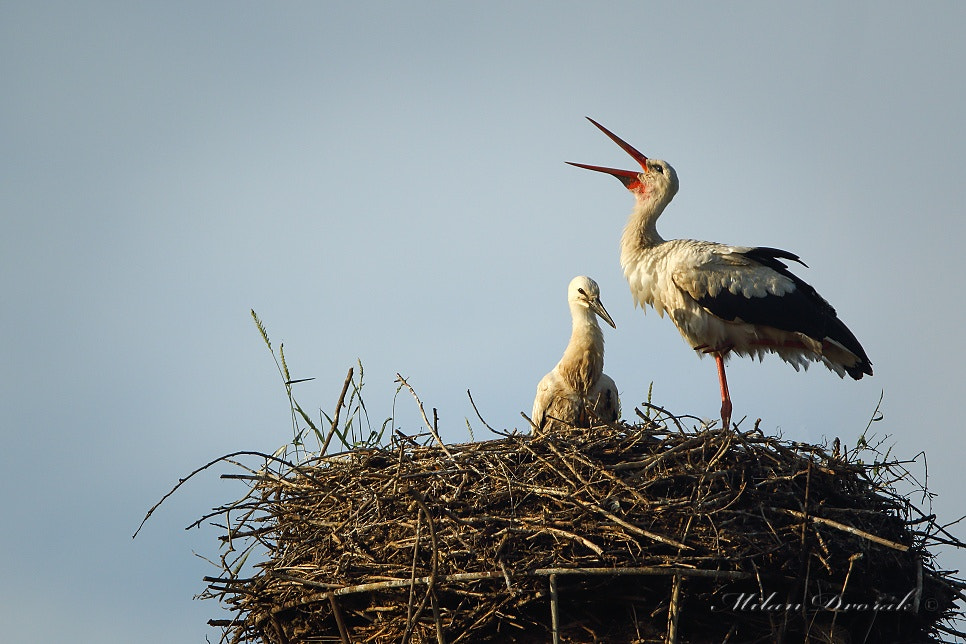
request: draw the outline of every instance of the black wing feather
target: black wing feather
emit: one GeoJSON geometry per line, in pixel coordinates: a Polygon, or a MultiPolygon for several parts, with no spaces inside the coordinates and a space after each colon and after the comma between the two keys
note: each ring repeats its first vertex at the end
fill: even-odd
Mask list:
{"type": "Polygon", "coordinates": [[[749,298],[724,289],[714,296],[706,295],[697,300],[701,306],[722,319],[732,321],[739,319],[746,323],[768,326],[785,331],[800,333],[818,341],[829,339],[839,343],[859,358],[861,363],[845,368],[853,378],[860,378],[863,373],[871,374],[871,364],[864,350],[852,332],[838,319],[835,309],[811,286],[789,271],[787,265],[782,260],[791,260],[805,265],[797,255],[783,250],[766,247],[756,247],[742,253],[748,259],[773,270],[792,281],[796,289],[783,295],[771,295],[749,298]]]}

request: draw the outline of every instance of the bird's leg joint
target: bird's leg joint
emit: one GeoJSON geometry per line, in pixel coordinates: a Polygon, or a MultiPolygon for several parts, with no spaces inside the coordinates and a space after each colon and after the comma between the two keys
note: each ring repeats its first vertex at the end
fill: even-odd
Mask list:
{"type": "Polygon", "coordinates": [[[715,347],[705,344],[704,344],[693,347],[693,350],[706,354],[718,354],[724,357],[732,350],[734,345],[730,344],[722,345],[715,347]]]}

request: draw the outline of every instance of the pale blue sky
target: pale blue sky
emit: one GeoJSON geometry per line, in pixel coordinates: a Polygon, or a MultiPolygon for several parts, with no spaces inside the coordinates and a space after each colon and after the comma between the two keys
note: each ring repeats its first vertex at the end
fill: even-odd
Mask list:
{"type": "MultiPolygon", "coordinates": [[[[225,615],[216,603],[191,601],[213,569],[193,553],[216,556],[215,530],[181,530],[211,506],[238,496],[240,488],[211,474],[192,482],[160,509],[135,541],[129,538],[146,510],[181,476],[214,457],[239,449],[271,451],[291,438],[285,393],[247,312],[254,307],[286,350],[295,377],[316,377],[296,390],[307,408],[331,410],[347,369],[360,357],[367,371],[367,403],[376,423],[391,413],[396,371],[406,375],[428,407],[438,407],[444,439],[463,442],[467,415],[484,439],[464,391],[469,388],[491,426],[522,428],[537,380],[557,362],[570,332],[565,287],[577,273],[593,276],[619,329],[607,329],[606,369],[619,384],[627,417],[654,382],[654,401],[675,411],[715,418],[719,404],[713,361],[698,361],[668,320],[635,310],[619,267],[617,243],[633,199],[612,179],[566,166],[565,160],[629,168],[630,159],[583,118],[591,115],[647,154],[670,161],[680,174],[681,191],[659,224],[665,235],[791,249],[812,267],[798,272],[830,300],[867,349],[877,375],[859,382],[842,381],[820,366],[799,374],[777,359],[732,362],[729,372],[736,417],[762,418],[762,429],[809,442],[836,436],[853,445],[885,391],[879,434],[889,433],[899,456],[926,450],[936,513],[951,520],[966,512],[961,490],[964,444],[957,400],[963,381],[963,157],[966,147],[965,4],[863,2],[792,6],[769,3],[286,3],[104,3],[3,2],[0,6],[0,277],[4,347],[0,370],[0,478],[5,494],[0,547],[5,554],[0,614],[8,641],[202,641],[219,637],[204,621],[225,615]]],[[[421,430],[411,401],[399,398],[396,419],[405,432],[421,430]]],[[[943,559],[948,568],[966,567],[966,555],[943,559]]]]}

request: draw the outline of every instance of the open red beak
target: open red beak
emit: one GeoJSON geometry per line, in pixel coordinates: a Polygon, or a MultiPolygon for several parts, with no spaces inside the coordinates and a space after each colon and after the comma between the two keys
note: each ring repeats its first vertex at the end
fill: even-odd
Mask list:
{"type": "MultiPolygon", "coordinates": [[[[626,187],[631,188],[633,183],[638,181],[639,172],[571,162],[567,164],[586,169],[606,173],[618,178],[626,187]]],[[[599,123],[589,117],[586,118],[623,149],[640,164],[644,172],[648,172],[647,163],[647,157],[632,146],[610,131],[599,123]]]]}

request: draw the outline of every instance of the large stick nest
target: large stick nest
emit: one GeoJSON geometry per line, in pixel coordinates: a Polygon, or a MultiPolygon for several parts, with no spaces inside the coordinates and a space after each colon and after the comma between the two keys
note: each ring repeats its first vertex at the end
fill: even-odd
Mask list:
{"type": "Polygon", "coordinates": [[[243,500],[214,509],[227,517],[222,574],[210,578],[205,596],[217,598],[236,613],[235,620],[213,620],[229,642],[601,642],[938,642],[960,615],[963,583],[937,568],[929,549],[941,544],[962,545],[895,489],[909,472],[890,463],[862,464],[857,454],[776,439],[755,430],[685,429],[673,416],[665,423],[623,424],[446,446],[427,446],[400,435],[390,446],[310,459],[298,465],[268,457],[262,470],[227,476],[248,480],[252,488],[243,500]],[[240,574],[230,552],[265,555],[253,575],[240,574]]]}

